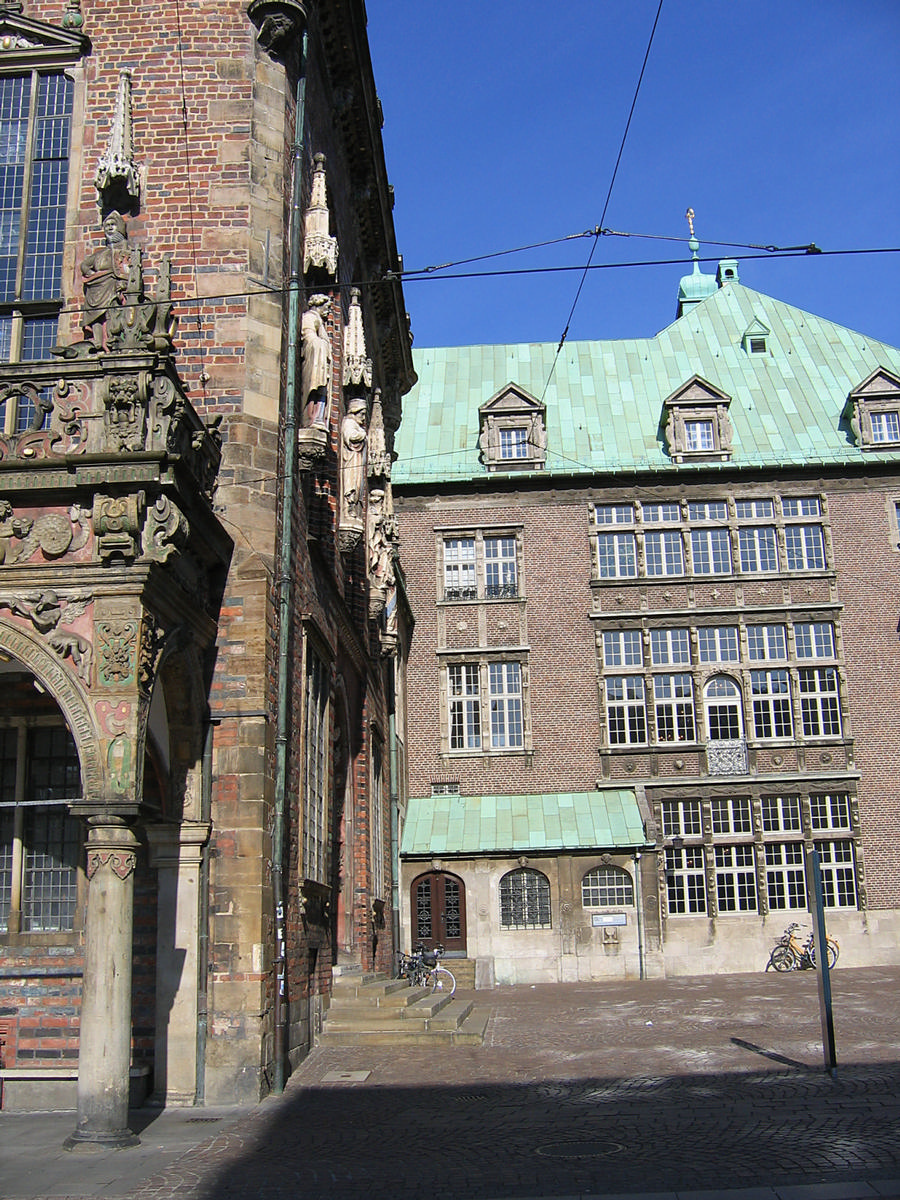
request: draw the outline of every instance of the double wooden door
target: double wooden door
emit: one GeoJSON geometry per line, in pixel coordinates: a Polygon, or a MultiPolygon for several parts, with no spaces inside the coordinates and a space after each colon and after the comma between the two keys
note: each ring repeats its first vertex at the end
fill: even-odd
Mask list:
{"type": "Polygon", "coordinates": [[[411,894],[412,931],[414,945],[420,942],[430,949],[437,943],[443,944],[445,951],[466,954],[465,889],[462,879],[444,872],[431,872],[418,878],[412,883],[411,894]]]}

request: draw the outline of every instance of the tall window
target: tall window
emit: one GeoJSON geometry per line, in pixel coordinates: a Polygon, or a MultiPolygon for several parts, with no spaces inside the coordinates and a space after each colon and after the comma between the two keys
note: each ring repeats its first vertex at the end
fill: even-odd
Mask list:
{"type": "Polygon", "coordinates": [[[713,626],[698,628],[698,654],[700,662],[716,662],[739,661],[740,655],[738,632],[737,626],[713,626]]]}
{"type": "MultiPolygon", "coordinates": [[[[66,221],[66,203],[73,83],[62,74],[36,72],[0,77],[0,358],[7,361],[46,359],[56,339],[58,311],[61,305],[62,256],[66,221]]],[[[23,410],[9,415],[13,430],[26,430],[34,414],[23,410]]]]}
{"type": "Polygon", "coordinates": [[[714,851],[715,877],[718,907],[720,912],[752,912],[757,910],[757,900],[754,855],[753,845],[737,845],[735,846],[715,846],[714,851]]]}
{"type": "Polygon", "coordinates": [[[830,623],[797,623],[794,627],[795,640],[797,657],[802,659],[829,658],[835,657],[834,626],[830,623]]]}
{"type": "Polygon", "coordinates": [[[822,527],[817,525],[787,525],[785,529],[785,535],[787,566],[789,570],[805,570],[822,569],[825,565],[824,540],[822,527]]]}
{"type": "Polygon", "coordinates": [[[490,663],[488,667],[491,723],[491,748],[519,748],[523,746],[522,687],[520,663],[515,662],[503,663],[490,663]]]}
{"type": "Polygon", "coordinates": [[[706,912],[706,897],[703,852],[702,847],[690,847],[676,848],[665,849],[665,864],[668,910],[671,914],[697,914],[706,912]]]}
{"type": "Polygon", "coordinates": [[[539,871],[528,868],[520,868],[505,874],[500,881],[500,928],[512,929],[551,928],[551,905],[549,879],[539,871]]]}
{"type": "Polygon", "coordinates": [[[654,703],[657,739],[660,742],[690,742],[695,740],[695,730],[693,688],[692,677],[688,674],[654,676],[654,703]]]}
{"type": "Polygon", "coordinates": [[[478,666],[474,663],[448,666],[449,737],[451,750],[474,750],[481,748],[481,710],[478,666]]]}
{"type": "Polygon", "coordinates": [[[730,535],[727,529],[699,529],[691,531],[691,553],[694,574],[723,574],[730,573],[732,569],[730,535]]]}
{"type": "Polygon", "coordinates": [[[628,578],[637,576],[636,542],[634,533],[628,532],[609,533],[603,532],[597,534],[596,544],[597,548],[598,578],[628,578]]]}
{"type": "Polygon", "coordinates": [[[801,713],[804,736],[841,736],[841,721],[837,671],[829,666],[820,668],[799,668],[799,682],[801,713]]]}
{"type": "Polygon", "coordinates": [[[778,570],[778,561],[776,531],[774,527],[759,527],[757,528],[739,528],[738,535],[740,570],[745,573],[752,573],[774,571],[778,570]]]}
{"type": "Polygon", "coordinates": [[[741,714],[741,694],[736,684],[726,676],[716,676],[707,683],[705,695],[708,736],[712,741],[737,739],[743,737],[743,726],[741,714]]]}
{"type": "Polygon", "coordinates": [[[607,667],[618,666],[641,666],[643,661],[641,630],[616,630],[603,633],[603,646],[604,662],[607,667]]]}
{"type": "Polygon", "coordinates": [[[675,576],[684,574],[684,564],[682,540],[680,532],[674,531],[649,531],[645,535],[646,572],[648,576],[675,576]]]}
{"type": "Polygon", "coordinates": [[[444,599],[473,599],[477,596],[476,581],[475,538],[445,538],[443,543],[444,555],[444,599]]]}
{"type": "Polygon", "coordinates": [[[519,594],[519,546],[515,533],[484,532],[477,530],[470,533],[443,536],[441,545],[443,580],[443,600],[448,601],[464,601],[505,599],[516,598],[519,594]]]}
{"type": "Polygon", "coordinates": [[[857,904],[856,877],[853,844],[849,841],[816,842],[816,848],[819,852],[824,905],[830,908],[855,908],[857,904]]]}
{"type": "Polygon", "coordinates": [[[793,734],[791,702],[789,688],[788,675],[787,670],[751,671],[751,690],[753,698],[753,711],[755,735],[759,738],[782,738],[789,737],[793,734]]]}
{"type": "Polygon", "coordinates": [[[514,597],[518,595],[516,538],[508,536],[485,536],[484,541],[485,567],[485,598],[514,597]]]}
{"type": "Polygon", "coordinates": [[[616,676],[606,678],[607,716],[609,741],[611,745],[636,744],[646,744],[647,738],[646,705],[643,679],[636,676],[616,676]]]}
{"type": "Polygon", "coordinates": [[[712,830],[714,834],[749,834],[752,830],[750,801],[748,797],[718,798],[711,799],[711,808],[712,830]]]}
{"type": "Polygon", "coordinates": [[[684,424],[685,434],[685,451],[710,451],[716,449],[714,427],[712,420],[685,420],[684,424]]]}
{"type": "Polygon", "coordinates": [[[782,625],[753,625],[747,627],[748,653],[750,660],[781,660],[787,657],[786,627],[782,625]]]}
{"type": "Polygon", "coordinates": [[[655,665],[684,664],[689,664],[691,659],[689,631],[684,628],[656,629],[650,631],[651,662],[655,665]]]}
{"type": "Polygon", "coordinates": [[[771,910],[802,909],[807,908],[807,899],[805,881],[804,848],[801,842],[768,844],[765,848],[766,868],[766,887],[769,906],[771,910]]]}
{"type": "Polygon", "coordinates": [[[83,837],[80,822],[69,815],[65,802],[81,798],[80,769],[74,742],[65,725],[27,727],[23,725],[0,729],[0,925],[25,932],[55,932],[72,930],[77,906],[78,867],[82,854],[83,837]]]}
{"type": "Polygon", "coordinates": [[[310,646],[307,653],[305,700],[306,710],[305,732],[306,736],[304,771],[304,818],[302,860],[302,871],[305,879],[324,884],[328,882],[328,807],[327,803],[328,731],[329,669],[310,646]]]}

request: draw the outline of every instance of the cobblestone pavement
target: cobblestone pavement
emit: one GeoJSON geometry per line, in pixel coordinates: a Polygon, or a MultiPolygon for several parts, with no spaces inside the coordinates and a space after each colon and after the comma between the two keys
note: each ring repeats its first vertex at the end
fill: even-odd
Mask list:
{"type": "Polygon", "coordinates": [[[135,1200],[227,1200],[251,1196],[266,1200],[386,1200],[420,1193],[463,1200],[636,1196],[650,1197],[727,1196],[736,1200],[842,1200],[852,1197],[900,1197],[900,969],[839,970],[832,975],[838,1067],[834,1077],[824,1070],[816,980],[814,973],[504,988],[475,996],[491,1014],[484,1047],[318,1048],[294,1073],[283,1096],[270,1099],[182,1154],[169,1166],[123,1190],[76,1188],[79,1161],[73,1158],[69,1192],[3,1191],[3,1196],[128,1195],[135,1200]]]}

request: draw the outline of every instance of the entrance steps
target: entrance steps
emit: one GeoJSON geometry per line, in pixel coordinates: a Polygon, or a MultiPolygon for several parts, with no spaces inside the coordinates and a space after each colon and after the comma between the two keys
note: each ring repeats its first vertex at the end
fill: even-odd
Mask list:
{"type": "Polygon", "coordinates": [[[333,1046],[442,1044],[482,1045],[488,1014],[475,1012],[473,1000],[456,993],[452,998],[438,991],[432,994],[424,989],[410,987],[406,980],[389,979],[385,975],[343,971],[334,975],[331,1001],[318,1040],[318,1045],[333,1046]]]}

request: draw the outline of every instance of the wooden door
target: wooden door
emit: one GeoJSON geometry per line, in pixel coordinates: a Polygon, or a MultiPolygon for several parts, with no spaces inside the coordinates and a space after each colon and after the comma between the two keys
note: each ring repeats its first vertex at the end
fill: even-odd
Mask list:
{"type": "Polygon", "coordinates": [[[442,872],[431,872],[418,878],[413,882],[411,890],[412,934],[413,946],[420,942],[430,949],[437,943],[442,944],[447,952],[466,955],[465,904],[465,885],[459,877],[442,872]]]}

